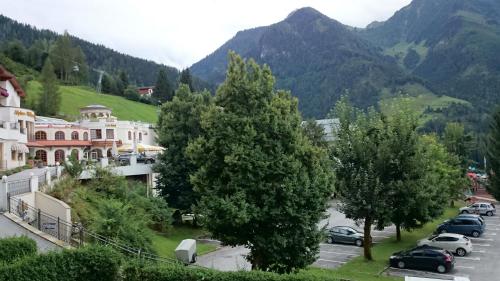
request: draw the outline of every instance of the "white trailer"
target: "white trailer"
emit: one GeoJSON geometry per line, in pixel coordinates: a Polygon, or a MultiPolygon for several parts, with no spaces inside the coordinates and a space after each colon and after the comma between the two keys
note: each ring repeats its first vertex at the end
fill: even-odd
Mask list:
{"type": "Polygon", "coordinates": [[[182,240],[175,250],[175,255],[177,259],[185,264],[188,264],[196,262],[197,253],[196,248],[196,240],[192,239],[184,239],[186,240],[182,240]]]}

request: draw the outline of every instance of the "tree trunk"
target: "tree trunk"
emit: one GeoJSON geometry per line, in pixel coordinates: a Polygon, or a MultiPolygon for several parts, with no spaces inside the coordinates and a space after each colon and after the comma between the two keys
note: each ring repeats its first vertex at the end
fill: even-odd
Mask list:
{"type": "Polygon", "coordinates": [[[252,270],[258,270],[262,269],[262,259],[259,253],[255,252],[253,252],[251,253],[252,257],[251,262],[252,266],[252,270]]]}
{"type": "Polygon", "coordinates": [[[454,200],[451,200],[450,204],[450,208],[451,206],[453,208],[455,205],[454,200]]]}
{"type": "Polygon", "coordinates": [[[371,250],[371,234],[372,218],[365,218],[364,227],[364,241],[363,245],[364,249],[364,258],[367,260],[373,260],[371,250]]]}
{"type": "Polygon", "coordinates": [[[402,241],[401,240],[401,226],[400,224],[396,224],[396,237],[398,242],[402,241]]]}

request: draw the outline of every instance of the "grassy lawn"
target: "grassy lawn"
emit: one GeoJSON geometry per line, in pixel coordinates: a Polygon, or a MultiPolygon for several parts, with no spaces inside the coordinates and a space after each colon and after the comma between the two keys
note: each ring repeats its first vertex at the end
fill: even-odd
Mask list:
{"type": "MultiPolygon", "coordinates": [[[[207,233],[205,230],[201,229],[184,226],[177,226],[172,228],[169,232],[164,234],[155,232],[153,239],[153,245],[158,255],[164,257],[173,258],[175,249],[182,240],[190,238],[194,239],[198,237],[202,236],[207,233]]],[[[197,249],[198,255],[202,255],[215,250],[217,246],[210,244],[197,243],[197,249]]]]}
{"type": "MultiPolygon", "coordinates": [[[[113,110],[113,116],[116,116],[119,120],[142,121],[152,123],[156,123],[158,115],[157,107],[125,99],[126,98],[105,94],[100,94],[94,91],[92,88],[80,86],[61,86],[60,89],[62,101],[60,111],[64,118],[70,120],[75,120],[79,117],[79,108],[92,104],[98,104],[106,106],[113,110]]],[[[41,91],[41,84],[36,81],[31,81],[26,89],[27,93],[27,102],[28,104],[37,98],[37,97],[41,91]]]]}
{"type": "Polygon", "coordinates": [[[416,245],[417,240],[421,239],[431,234],[442,221],[457,215],[457,208],[448,208],[442,216],[434,221],[425,225],[423,228],[410,232],[402,231],[402,242],[397,242],[395,237],[386,239],[372,247],[372,253],[374,261],[369,262],[365,261],[363,257],[358,257],[339,268],[334,270],[330,270],[314,268],[311,268],[299,274],[309,274],[320,277],[339,278],[360,281],[368,281],[403,280],[403,278],[380,276],[379,275],[388,265],[389,258],[392,253],[413,247],[416,245]]]}

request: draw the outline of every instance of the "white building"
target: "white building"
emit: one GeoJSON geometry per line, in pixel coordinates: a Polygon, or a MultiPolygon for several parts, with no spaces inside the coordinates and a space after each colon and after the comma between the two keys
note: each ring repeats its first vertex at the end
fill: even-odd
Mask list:
{"type": "Polygon", "coordinates": [[[20,108],[21,98],[26,95],[13,75],[0,65],[0,170],[4,170],[11,169],[25,165],[29,150],[27,146],[28,140],[34,138],[34,127],[35,115],[33,111],[26,109],[20,108]]]}
{"type": "Polygon", "coordinates": [[[75,122],[69,122],[60,119],[43,117],[38,117],[35,124],[35,139],[29,143],[33,155],[48,165],[55,165],[56,162],[61,162],[69,155],[74,155],[79,159],[86,159],[95,160],[112,157],[114,144],[117,148],[124,146],[134,146],[145,145],[154,146],[156,143],[156,135],[152,125],[147,123],[131,121],[121,121],[112,115],[111,109],[101,105],[90,105],[80,109],[80,120],[75,122]]]}

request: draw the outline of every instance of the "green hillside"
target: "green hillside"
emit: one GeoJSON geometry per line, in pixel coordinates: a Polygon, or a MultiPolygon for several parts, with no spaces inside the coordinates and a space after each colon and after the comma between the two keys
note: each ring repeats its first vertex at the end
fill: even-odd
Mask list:
{"type": "MultiPolygon", "coordinates": [[[[61,86],[60,88],[62,100],[60,111],[61,116],[68,120],[74,120],[78,118],[80,108],[91,104],[98,104],[106,106],[113,110],[113,115],[117,117],[121,120],[125,120],[142,121],[151,123],[155,123],[157,120],[157,108],[154,106],[132,101],[121,97],[104,94],[99,94],[89,87],[77,86],[61,86]]],[[[41,91],[41,84],[36,81],[30,81],[26,89],[27,93],[27,98],[26,103],[29,104],[35,100],[41,91]]]]}

